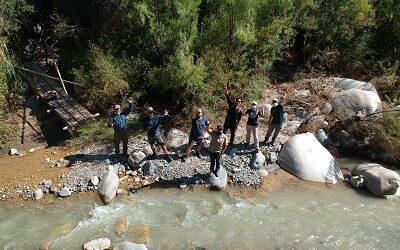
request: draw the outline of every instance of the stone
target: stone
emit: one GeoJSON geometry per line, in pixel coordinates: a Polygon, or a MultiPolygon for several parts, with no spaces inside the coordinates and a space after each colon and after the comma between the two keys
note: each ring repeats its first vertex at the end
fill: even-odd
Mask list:
{"type": "Polygon", "coordinates": [[[42,245],[39,246],[39,250],[50,250],[51,248],[50,249],[52,242],[50,241],[46,241],[40,244],[42,245]]]}
{"type": "Polygon", "coordinates": [[[367,91],[359,89],[353,89],[355,88],[342,91],[333,95],[332,100],[332,106],[335,112],[342,113],[347,117],[351,117],[355,116],[359,114],[360,111],[364,115],[368,115],[374,113],[380,107],[381,101],[377,93],[372,91],[367,91]]]}
{"type": "Polygon", "coordinates": [[[103,202],[104,204],[108,204],[112,201],[116,194],[119,184],[119,179],[118,177],[113,170],[113,166],[109,166],[109,168],[107,172],[103,177],[103,179],[100,183],[98,191],[100,198],[103,202]]]}
{"type": "Polygon", "coordinates": [[[57,194],[61,197],[67,197],[71,195],[71,190],[70,192],[69,188],[65,187],[63,188],[62,188],[60,192],[57,194]]]}
{"type": "Polygon", "coordinates": [[[262,177],[268,176],[268,171],[265,169],[262,168],[258,170],[257,173],[262,177]]]}
{"type": "Polygon", "coordinates": [[[98,186],[100,182],[100,180],[98,176],[92,176],[90,179],[90,181],[91,185],[96,186],[98,186]]]}
{"type": "Polygon", "coordinates": [[[183,131],[175,128],[173,128],[169,130],[166,137],[167,139],[167,144],[169,148],[175,151],[181,151],[185,147],[188,142],[189,138],[187,134],[183,131]]]}
{"type": "Polygon", "coordinates": [[[358,176],[351,176],[349,180],[351,185],[357,188],[365,186],[364,185],[364,179],[362,175],[358,176]]]}
{"type": "Polygon", "coordinates": [[[400,175],[394,171],[385,168],[379,164],[373,163],[366,163],[362,164],[359,164],[351,170],[351,176],[362,176],[364,180],[364,186],[372,193],[376,195],[392,195],[396,193],[398,189],[400,181],[400,175]]]}
{"type": "Polygon", "coordinates": [[[377,92],[375,86],[370,83],[360,81],[352,79],[342,78],[335,78],[335,87],[339,88],[343,90],[354,89],[358,89],[368,91],[377,92]]]}
{"type": "Polygon", "coordinates": [[[324,145],[324,144],[327,140],[328,138],[326,134],[323,129],[318,129],[316,135],[317,140],[323,145],[324,145]]]}
{"type": "Polygon", "coordinates": [[[302,107],[298,107],[296,110],[295,115],[296,113],[296,116],[302,119],[305,119],[308,115],[308,113],[306,109],[302,107]]]}
{"type": "Polygon", "coordinates": [[[310,95],[311,94],[309,90],[305,89],[300,89],[302,90],[295,90],[295,96],[299,96],[306,97],[310,95]]]}
{"type": "Polygon", "coordinates": [[[36,189],[33,194],[34,198],[37,200],[41,199],[43,196],[43,190],[41,189],[36,189]]]}
{"type": "Polygon", "coordinates": [[[325,110],[328,114],[332,112],[333,110],[333,108],[331,104],[330,103],[326,103],[325,106],[325,110]]]}
{"type": "Polygon", "coordinates": [[[9,151],[9,155],[13,156],[18,154],[18,150],[14,148],[11,148],[9,151]]]}
{"type": "Polygon", "coordinates": [[[99,238],[90,241],[85,244],[84,244],[83,248],[86,250],[101,250],[109,248],[111,246],[111,242],[110,239],[106,238],[99,238]]]}
{"type": "Polygon", "coordinates": [[[260,169],[264,164],[266,160],[266,158],[263,153],[259,152],[258,152],[253,155],[252,160],[250,167],[253,169],[260,169]]]}
{"type": "Polygon", "coordinates": [[[140,164],[146,157],[146,154],[140,151],[136,152],[133,152],[128,158],[128,164],[135,170],[136,170],[141,167],[140,164]]]}
{"type": "Polygon", "coordinates": [[[343,176],[341,171],[337,162],[327,149],[324,148],[318,141],[312,133],[304,133],[303,134],[299,134],[292,137],[284,144],[279,154],[280,166],[290,173],[302,179],[307,180],[335,184],[339,180],[343,180],[343,176]]]}
{"type": "Polygon", "coordinates": [[[157,169],[157,168],[153,162],[149,161],[147,161],[144,165],[142,171],[143,169],[143,175],[146,176],[151,176],[155,175],[155,173],[157,169]]]}
{"type": "Polygon", "coordinates": [[[147,249],[146,245],[142,244],[138,244],[129,242],[127,241],[123,241],[125,242],[118,243],[114,245],[113,250],[147,250],[147,249]]]}
{"type": "Polygon", "coordinates": [[[229,152],[230,157],[231,156],[235,156],[238,151],[239,150],[235,147],[232,147],[230,151],[229,152]]]}
{"type": "Polygon", "coordinates": [[[211,172],[209,180],[210,184],[210,188],[218,190],[220,190],[224,189],[227,184],[227,174],[226,170],[222,167],[218,170],[217,175],[219,176],[217,177],[212,173],[211,172]]]}

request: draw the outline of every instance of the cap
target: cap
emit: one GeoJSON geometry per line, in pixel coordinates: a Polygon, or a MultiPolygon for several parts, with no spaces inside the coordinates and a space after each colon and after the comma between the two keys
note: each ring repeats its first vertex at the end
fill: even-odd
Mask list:
{"type": "Polygon", "coordinates": [[[277,97],[276,99],[275,97],[272,101],[272,103],[277,103],[278,101],[277,97]]]}
{"type": "Polygon", "coordinates": [[[254,101],[250,104],[252,105],[256,105],[257,107],[257,103],[258,102],[254,101]]]}
{"type": "Polygon", "coordinates": [[[120,105],[114,105],[114,109],[120,109],[121,108],[120,105]]]}
{"type": "Polygon", "coordinates": [[[153,112],[155,110],[151,107],[148,107],[147,110],[147,112],[153,112]]]}
{"type": "Polygon", "coordinates": [[[217,128],[218,130],[222,130],[223,128],[223,126],[222,125],[218,125],[217,128]]]}

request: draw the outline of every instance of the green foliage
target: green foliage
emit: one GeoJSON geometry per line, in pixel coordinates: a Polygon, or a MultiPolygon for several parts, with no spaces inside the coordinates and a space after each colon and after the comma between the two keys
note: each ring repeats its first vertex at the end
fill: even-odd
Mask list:
{"type": "Polygon", "coordinates": [[[113,104],[118,102],[120,97],[126,95],[129,90],[129,84],[124,79],[124,71],[121,65],[112,55],[104,53],[101,49],[93,45],[90,50],[87,61],[80,69],[74,69],[73,71],[77,81],[83,85],[83,87],[77,90],[80,98],[85,101],[86,105],[96,110],[105,111],[113,104]]]}

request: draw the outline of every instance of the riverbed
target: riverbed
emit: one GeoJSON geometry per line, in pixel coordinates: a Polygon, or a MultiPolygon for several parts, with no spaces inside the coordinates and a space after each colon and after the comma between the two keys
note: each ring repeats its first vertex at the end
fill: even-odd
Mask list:
{"type": "MultiPolygon", "coordinates": [[[[395,249],[400,245],[400,231],[397,227],[400,223],[400,200],[399,196],[376,197],[363,190],[355,190],[344,183],[333,185],[318,184],[311,182],[301,181],[300,185],[281,185],[271,189],[264,188],[256,192],[242,192],[237,188],[229,187],[223,192],[210,191],[202,187],[186,188],[165,188],[143,189],[131,195],[118,196],[111,204],[104,206],[95,194],[78,195],[65,199],[49,199],[36,202],[0,202],[0,247],[6,249],[37,249],[40,244],[47,241],[51,242],[52,249],[80,249],[83,244],[94,238],[107,237],[114,243],[126,241],[146,243],[148,249],[194,249],[198,247],[208,249],[277,249],[285,248],[308,249],[364,249],[368,248],[395,249]]],[[[347,168],[354,163],[349,161],[347,168]]]]}

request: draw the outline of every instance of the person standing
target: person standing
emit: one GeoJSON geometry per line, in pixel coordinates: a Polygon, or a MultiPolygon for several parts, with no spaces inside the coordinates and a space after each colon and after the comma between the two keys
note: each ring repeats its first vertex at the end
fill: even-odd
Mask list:
{"type": "Polygon", "coordinates": [[[273,146],[277,137],[283,126],[284,120],[284,110],[282,105],[278,103],[278,99],[273,99],[268,124],[269,124],[267,133],[265,137],[264,144],[273,146]],[[269,139],[272,133],[274,133],[270,142],[268,142],[269,139]]]}
{"type": "Polygon", "coordinates": [[[256,149],[258,150],[259,148],[258,128],[258,119],[261,114],[257,107],[257,102],[253,101],[251,105],[251,108],[246,110],[245,113],[248,117],[246,128],[246,144],[249,145],[250,143],[251,134],[253,135],[254,143],[256,149]]]}
{"type": "Polygon", "coordinates": [[[156,149],[156,143],[161,146],[162,149],[165,154],[166,160],[171,163],[172,159],[168,153],[166,145],[162,137],[160,127],[160,123],[170,118],[169,113],[168,115],[168,110],[164,110],[164,114],[162,115],[155,115],[152,107],[148,107],[147,110],[147,115],[144,120],[143,125],[144,130],[146,130],[149,144],[150,144],[153,153],[153,157],[157,156],[156,149]]]}
{"type": "Polygon", "coordinates": [[[216,131],[212,131],[211,135],[211,139],[209,147],[210,155],[210,163],[211,161],[210,169],[210,173],[212,173],[217,177],[218,177],[217,173],[220,168],[220,159],[221,157],[224,153],[227,147],[227,137],[223,132],[223,126],[219,125],[218,125],[216,129],[216,131]]]}
{"type": "Polygon", "coordinates": [[[227,93],[225,93],[228,105],[228,109],[224,124],[223,132],[225,135],[227,131],[230,130],[230,144],[233,144],[234,142],[235,133],[237,129],[239,123],[242,117],[243,113],[241,106],[241,99],[239,98],[235,98],[235,101],[232,101],[231,97],[229,95],[228,90],[228,86],[225,87],[226,92],[227,93]]]}
{"type": "Polygon", "coordinates": [[[115,154],[119,154],[120,152],[120,143],[122,140],[123,146],[123,153],[124,155],[128,155],[128,135],[127,128],[128,122],[127,124],[126,116],[132,111],[133,107],[133,102],[131,98],[129,98],[128,101],[129,105],[125,110],[121,112],[121,108],[120,105],[114,105],[114,108],[113,113],[110,117],[108,122],[108,126],[113,128],[114,130],[114,138],[115,154]]]}
{"type": "Polygon", "coordinates": [[[201,159],[202,157],[200,152],[203,144],[204,135],[209,129],[210,124],[208,120],[204,117],[203,118],[203,113],[201,109],[197,109],[195,114],[193,118],[192,119],[192,123],[191,130],[189,138],[189,142],[184,152],[179,158],[183,161],[185,161],[185,159],[189,154],[191,150],[192,147],[196,145],[195,152],[196,152],[196,156],[201,159]]]}

